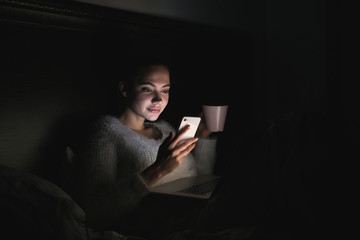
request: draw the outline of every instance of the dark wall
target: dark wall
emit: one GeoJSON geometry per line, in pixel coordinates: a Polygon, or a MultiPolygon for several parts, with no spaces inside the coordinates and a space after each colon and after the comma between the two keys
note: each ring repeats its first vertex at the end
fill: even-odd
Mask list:
{"type": "Polygon", "coordinates": [[[1,41],[2,63],[0,96],[1,100],[1,162],[23,169],[31,169],[39,167],[37,161],[41,166],[44,159],[49,165],[53,161],[52,157],[58,158],[60,151],[54,151],[53,157],[49,153],[54,150],[59,150],[64,147],[64,133],[69,129],[60,129],[63,120],[71,116],[78,117],[99,112],[105,107],[107,99],[99,96],[104,96],[105,87],[96,76],[95,55],[93,48],[92,33],[84,32],[52,26],[46,26],[26,23],[22,24],[14,23],[2,23],[1,27],[3,35],[1,41]]]}
{"type": "Polygon", "coordinates": [[[257,40],[255,45],[256,53],[255,61],[256,71],[256,95],[255,100],[257,125],[266,125],[281,113],[289,111],[314,111],[327,112],[328,107],[327,56],[327,34],[330,15],[328,9],[331,1],[305,1],[297,0],[293,1],[279,0],[277,1],[265,1],[258,7],[251,8],[254,10],[258,8],[257,14],[258,20],[253,22],[254,32],[257,40]]]}
{"type": "Polygon", "coordinates": [[[56,168],[56,164],[63,156],[65,146],[78,144],[85,132],[87,125],[99,114],[112,113],[116,105],[116,85],[128,63],[127,59],[148,58],[164,58],[172,70],[172,86],[170,103],[162,116],[176,126],[183,115],[196,115],[200,113],[202,104],[209,102],[219,102],[229,104],[228,121],[222,142],[230,141],[236,133],[251,128],[253,113],[252,99],[253,89],[252,75],[253,53],[252,38],[248,33],[241,34],[217,28],[102,8],[97,8],[79,4],[44,3],[33,5],[18,4],[0,5],[1,17],[0,21],[1,35],[0,46],[1,50],[0,127],[0,163],[41,174],[50,168],[56,168]]]}

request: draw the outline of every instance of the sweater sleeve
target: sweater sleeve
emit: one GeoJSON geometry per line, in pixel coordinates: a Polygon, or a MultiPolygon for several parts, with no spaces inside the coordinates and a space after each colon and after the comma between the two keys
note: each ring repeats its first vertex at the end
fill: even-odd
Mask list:
{"type": "Polygon", "coordinates": [[[120,222],[139,202],[149,191],[140,174],[127,164],[122,158],[127,158],[121,152],[123,147],[121,143],[122,139],[105,127],[95,134],[92,142],[82,158],[78,170],[80,199],[83,207],[86,211],[89,222],[97,226],[101,224],[112,224],[115,222],[120,222]]]}
{"type": "Polygon", "coordinates": [[[216,149],[217,139],[215,138],[210,138],[208,139],[199,139],[193,151],[193,154],[195,158],[198,174],[203,174],[205,175],[212,174],[214,170],[214,167],[216,159],[216,149]]]}

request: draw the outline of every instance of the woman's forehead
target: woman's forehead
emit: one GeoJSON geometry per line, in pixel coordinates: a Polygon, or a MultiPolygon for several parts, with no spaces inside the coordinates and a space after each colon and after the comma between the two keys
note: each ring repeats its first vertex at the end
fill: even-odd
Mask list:
{"type": "Polygon", "coordinates": [[[143,82],[158,83],[168,84],[170,83],[170,79],[169,72],[166,67],[157,67],[152,69],[151,69],[145,73],[143,77],[139,79],[139,84],[143,82]]]}

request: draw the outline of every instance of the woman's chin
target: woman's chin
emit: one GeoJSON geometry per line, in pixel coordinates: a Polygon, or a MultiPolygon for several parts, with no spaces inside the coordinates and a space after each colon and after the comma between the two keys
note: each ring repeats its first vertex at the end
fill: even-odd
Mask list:
{"type": "Polygon", "coordinates": [[[146,118],[146,120],[151,121],[156,121],[159,117],[159,115],[155,115],[157,116],[154,115],[152,116],[150,116],[146,118]]]}

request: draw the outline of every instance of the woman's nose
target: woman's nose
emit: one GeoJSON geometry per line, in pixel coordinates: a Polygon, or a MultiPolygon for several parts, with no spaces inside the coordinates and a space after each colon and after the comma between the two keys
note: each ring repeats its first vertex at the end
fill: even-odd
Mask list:
{"type": "Polygon", "coordinates": [[[160,93],[156,92],[155,91],[153,97],[152,102],[162,102],[163,99],[162,98],[160,93]]]}

